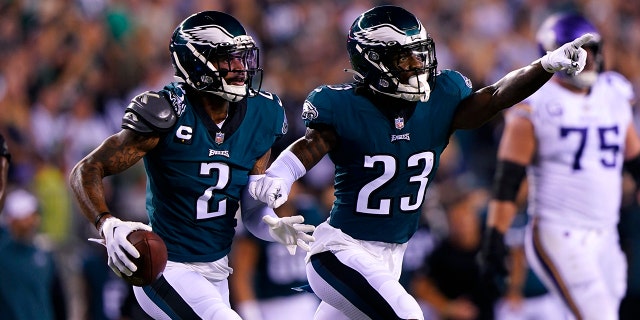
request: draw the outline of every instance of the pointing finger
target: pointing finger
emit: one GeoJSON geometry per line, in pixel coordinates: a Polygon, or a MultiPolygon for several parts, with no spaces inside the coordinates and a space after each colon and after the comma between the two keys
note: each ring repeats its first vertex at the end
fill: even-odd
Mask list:
{"type": "Polygon", "coordinates": [[[594,35],[590,33],[587,33],[572,41],[572,44],[575,48],[579,48],[588,42],[593,40],[594,39],[594,35]]]}

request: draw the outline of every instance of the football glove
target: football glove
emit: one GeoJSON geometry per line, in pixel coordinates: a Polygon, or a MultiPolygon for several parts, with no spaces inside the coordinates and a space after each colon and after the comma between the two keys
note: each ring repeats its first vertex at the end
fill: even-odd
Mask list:
{"type": "Polygon", "coordinates": [[[279,218],[271,216],[264,216],[263,221],[269,225],[269,232],[274,240],[286,246],[287,249],[291,255],[295,255],[297,246],[308,252],[310,249],[309,242],[315,241],[315,238],[311,235],[306,233],[312,233],[315,229],[314,225],[302,224],[304,221],[304,216],[297,215],[295,216],[285,217],[279,218]]]}
{"type": "Polygon", "coordinates": [[[508,270],[506,264],[506,259],[508,255],[508,250],[504,241],[504,234],[499,231],[494,227],[490,227],[485,235],[485,238],[482,245],[480,253],[480,262],[481,270],[487,275],[492,277],[495,276],[504,277],[508,275],[508,270]]]}
{"type": "Polygon", "coordinates": [[[563,45],[557,49],[546,53],[546,55],[541,58],[541,65],[547,72],[554,73],[565,69],[568,75],[576,75],[584,69],[586,62],[587,52],[581,47],[586,43],[592,40],[594,36],[591,34],[587,33],[572,41],[563,45]]]}
{"type": "Polygon", "coordinates": [[[287,201],[289,192],[293,183],[294,182],[289,183],[285,179],[273,177],[266,175],[265,176],[255,181],[250,182],[248,188],[250,195],[256,200],[264,202],[271,208],[277,208],[287,201]]]}
{"type": "Polygon", "coordinates": [[[140,222],[124,221],[114,217],[109,217],[104,221],[100,230],[103,239],[88,239],[91,241],[101,243],[106,247],[108,255],[108,264],[115,274],[120,277],[124,274],[130,277],[137,269],[135,263],[130,260],[129,256],[135,258],[139,258],[140,254],[134,246],[127,240],[127,236],[132,232],[136,230],[141,230],[152,231],[152,228],[148,225],[140,222]]]}

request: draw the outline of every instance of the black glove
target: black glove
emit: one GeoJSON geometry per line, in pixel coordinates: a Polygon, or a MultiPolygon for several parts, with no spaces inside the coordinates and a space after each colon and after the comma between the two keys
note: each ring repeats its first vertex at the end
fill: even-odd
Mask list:
{"type": "Polygon", "coordinates": [[[478,261],[480,269],[480,284],[486,294],[485,298],[494,302],[504,295],[506,288],[506,280],[508,273],[506,262],[508,254],[508,250],[504,242],[504,234],[492,227],[486,230],[480,251],[478,255],[478,261]]]}
{"type": "Polygon", "coordinates": [[[504,234],[499,231],[494,227],[490,227],[485,234],[480,253],[480,261],[481,272],[492,277],[497,276],[504,277],[508,275],[508,270],[506,264],[506,259],[508,255],[508,250],[504,241],[504,234]]]}

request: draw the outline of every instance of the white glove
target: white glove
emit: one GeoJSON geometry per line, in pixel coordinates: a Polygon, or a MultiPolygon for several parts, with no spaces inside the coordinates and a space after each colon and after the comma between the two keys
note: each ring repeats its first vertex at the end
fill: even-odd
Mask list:
{"type": "Polygon", "coordinates": [[[265,176],[255,181],[249,182],[248,189],[250,194],[254,199],[266,203],[271,208],[277,208],[286,202],[288,198],[288,194],[290,191],[292,183],[288,183],[284,178],[276,178],[265,175],[265,176]]]}
{"type": "Polygon", "coordinates": [[[269,231],[270,234],[274,240],[286,246],[291,255],[295,255],[297,245],[307,252],[310,250],[309,242],[315,241],[315,237],[306,233],[312,233],[315,229],[314,225],[302,224],[304,221],[304,217],[297,215],[295,216],[285,217],[279,218],[271,216],[264,216],[262,220],[270,226],[269,231]]]}
{"type": "Polygon", "coordinates": [[[570,75],[576,75],[582,71],[586,63],[587,52],[581,47],[586,43],[590,41],[595,37],[591,34],[587,33],[576,39],[571,42],[565,44],[553,51],[549,52],[543,57],[541,59],[541,64],[546,71],[552,73],[559,71],[564,70],[570,75]]]}
{"type": "Polygon", "coordinates": [[[127,253],[134,258],[140,257],[140,254],[134,246],[127,240],[127,236],[132,232],[136,230],[140,230],[153,231],[150,226],[140,222],[124,221],[114,217],[108,217],[103,223],[100,232],[105,239],[88,239],[91,241],[100,243],[106,246],[108,257],[108,264],[115,274],[120,277],[124,274],[130,276],[137,270],[137,266],[128,258],[127,253]]]}

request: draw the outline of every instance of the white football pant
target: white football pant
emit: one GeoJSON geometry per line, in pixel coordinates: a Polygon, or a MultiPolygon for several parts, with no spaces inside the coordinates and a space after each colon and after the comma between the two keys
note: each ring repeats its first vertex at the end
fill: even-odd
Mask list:
{"type": "Polygon", "coordinates": [[[525,243],[526,256],[532,269],[550,291],[558,296],[563,302],[568,311],[575,319],[586,320],[618,320],[618,308],[626,290],[626,274],[627,266],[626,259],[620,247],[618,233],[616,228],[601,229],[585,228],[556,224],[535,219],[527,227],[525,243]]]}

